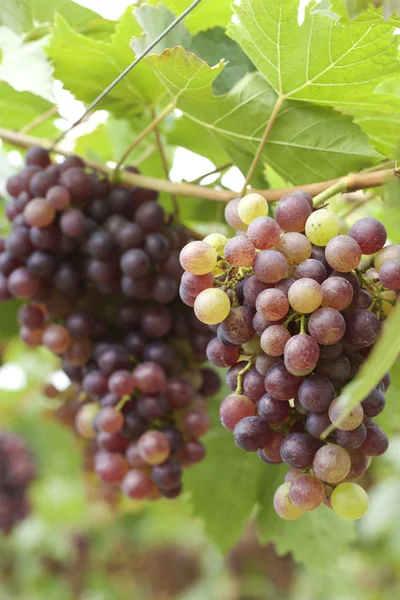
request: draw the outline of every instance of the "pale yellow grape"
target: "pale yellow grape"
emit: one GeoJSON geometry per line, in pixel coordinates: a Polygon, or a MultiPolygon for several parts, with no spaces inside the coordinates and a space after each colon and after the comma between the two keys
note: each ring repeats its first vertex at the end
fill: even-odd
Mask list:
{"type": "Polygon", "coordinates": [[[100,407],[95,403],[87,403],[81,407],[76,415],[75,420],[75,427],[80,436],[86,439],[92,439],[96,437],[96,432],[94,426],[94,422],[95,418],[100,411],[100,407]]]}
{"type": "Polygon", "coordinates": [[[328,412],[331,422],[335,424],[338,429],[345,431],[350,431],[355,429],[363,422],[364,414],[362,405],[359,403],[352,407],[351,411],[347,413],[348,400],[343,396],[339,396],[332,401],[329,407],[328,412]]]}
{"type": "Polygon", "coordinates": [[[308,278],[303,278],[295,281],[288,290],[288,300],[293,309],[298,312],[306,314],[314,312],[321,305],[323,297],[323,291],[319,283],[312,279],[308,278]]]}
{"type": "Polygon", "coordinates": [[[314,212],[308,217],[305,228],[306,235],[312,244],[319,246],[326,246],[329,241],[339,233],[339,218],[332,212],[325,209],[319,209],[314,212]]]}
{"type": "Polygon", "coordinates": [[[194,241],[187,244],[182,250],[180,254],[180,262],[182,267],[188,272],[194,275],[203,275],[207,273],[212,272],[217,262],[217,252],[211,245],[203,241],[194,241]]]}
{"type": "Polygon", "coordinates": [[[229,314],[231,306],[230,301],[226,293],[222,290],[218,288],[210,288],[202,291],[197,297],[194,304],[194,310],[197,317],[201,322],[209,325],[221,323],[229,314]]]}
{"type": "Polygon", "coordinates": [[[205,237],[203,241],[209,244],[215,249],[218,254],[223,255],[223,251],[225,246],[227,242],[227,238],[222,234],[218,233],[212,233],[205,237]]]}
{"type": "Polygon", "coordinates": [[[298,508],[290,501],[289,495],[289,491],[292,483],[288,481],[280,485],[277,489],[274,496],[274,507],[277,514],[282,518],[286,520],[295,520],[302,516],[305,512],[298,508]]]}
{"type": "Polygon", "coordinates": [[[390,316],[394,309],[394,304],[393,306],[392,302],[396,302],[396,293],[393,291],[389,290],[385,290],[385,291],[381,293],[382,305],[382,311],[386,317],[390,316]]]}
{"type": "Polygon", "coordinates": [[[394,244],[386,246],[377,252],[374,263],[375,269],[379,272],[380,269],[383,263],[389,260],[393,260],[400,259],[400,244],[394,244]]]}
{"type": "Polygon", "coordinates": [[[259,217],[267,216],[269,211],[268,203],[262,195],[255,193],[250,193],[243,197],[240,201],[238,205],[238,214],[240,218],[244,223],[248,225],[255,219],[259,217]]]}
{"type": "Polygon", "coordinates": [[[369,502],[367,493],[365,491],[360,485],[350,482],[346,482],[338,485],[333,491],[331,497],[331,501],[332,507],[336,514],[345,519],[356,520],[364,516],[368,509],[369,502]]]}

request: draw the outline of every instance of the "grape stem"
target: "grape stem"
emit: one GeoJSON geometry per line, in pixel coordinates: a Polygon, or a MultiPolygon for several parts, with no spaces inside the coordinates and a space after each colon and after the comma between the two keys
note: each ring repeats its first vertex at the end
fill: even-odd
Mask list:
{"type": "Polygon", "coordinates": [[[325,190],[313,198],[314,207],[317,207],[323,204],[332,197],[340,193],[343,193],[348,190],[348,184],[347,177],[341,179],[325,190]]]}
{"type": "Polygon", "coordinates": [[[252,178],[263,152],[266,143],[269,135],[275,122],[277,118],[285,98],[284,96],[280,95],[277,98],[277,99],[274,107],[265,129],[264,133],[261,139],[255,155],[246,176],[246,178],[241,191],[240,198],[244,196],[252,178]]]}
{"type": "Polygon", "coordinates": [[[191,181],[189,182],[192,184],[200,184],[203,179],[212,175],[219,173],[221,173],[229,168],[233,166],[233,164],[231,163],[227,163],[210,171],[191,181]]]}
{"type": "Polygon", "coordinates": [[[38,127],[45,122],[58,113],[58,106],[54,105],[47,111],[40,115],[21,129],[21,133],[26,134],[38,127]]]}
{"type": "MultiPolygon", "coordinates": [[[[227,190],[216,189],[184,182],[173,182],[166,180],[133,173],[122,170],[119,176],[121,182],[129,186],[134,186],[182,196],[207,199],[212,201],[227,202],[238,196],[238,192],[227,190]]],[[[372,172],[364,172],[350,175],[345,178],[347,182],[347,188],[343,190],[348,192],[382,186],[390,181],[400,178],[400,167],[372,172]]],[[[52,148],[52,143],[48,140],[30,136],[4,128],[0,128],[0,138],[8,143],[21,148],[27,149],[33,146],[40,146],[63,156],[69,156],[74,153],[60,147],[52,148]]],[[[323,193],[343,179],[325,181],[286,188],[259,190],[254,188],[255,192],[262,194],[268,202],[276,202],[282,197],[297,190],[303,190],[318,198],[323,193]]],[[[85,162],[88,167],[111,177],[114,170],[108,166],[86,158],[85,162]]]]}
{"type": "Polygon", "coordinates": [[[129,401],[130,397],[131,396],[126,395],[125,397],[124,395],[116,406],[115,408],[117,411],[121,411],[125,404],[129,401]]]}
{"type": "Polygon", "coordinates": [[[117,177],[122,166],[129,155],[138,144],[150,133],[157,128],[158,124],[169,114],[175,109],[176,105],[176,100],[174,99],[161,111],[159,115],[154,118],[151,122],[135,139],[132,143],[125,151],[117,163],[114,170],[113,179],[117,177]]]}
{"type": "Polygon", "coordinates": [[[238,372],[237,379],[237,385],[235,390],[235,394],[242,394],[243,392],[243,380],[246,373],[253,367],[255,360],[255,358],[251,358],[248,362],[246,366],[238,372]]]}
{"type": "Polygon", "coordinates": [[[304,314],[302,314],[300,320],[300,332],[301,334],[305,334],[306,332],[305,324],[305,320],[306,318],[304,314]]]}

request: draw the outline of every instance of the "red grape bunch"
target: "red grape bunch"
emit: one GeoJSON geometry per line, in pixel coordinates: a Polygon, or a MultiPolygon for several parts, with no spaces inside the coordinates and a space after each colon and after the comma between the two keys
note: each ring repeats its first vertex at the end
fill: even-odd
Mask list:
{"type": "Polygon", "coordinates": [[[208,359],[216,366],[229,369],[225,378],[232,391],[219,406],[222,426],[232,431],[236,444],[245,451],[257,452],[260,459],[268,464],[286,463],[291,469],[275,495],[274,503],[277,514],[286,519],[294,519],[324,503],[344,518],[359,519],[368,509],[368,497],[363,488],[354,482],[364,474],[372,457],[382,455],[389,445],[386,435],[373,420],[384,408],[389,375],[343,419],[344,400],[340,391],[356,374],[380,335],[382,323],[392,311],[400,285],[400,245],[384,246],[387,238],[384,226],[375,218],[363,218],[345,231],[334,213],[324,208],[316,209],[309,193],[299,191],[283,197],[276,205],[275,219],[268,216],[269,206],[261,195],[252,193],[228,203],[225,212],[226,221],[238,232],[230,240],[219,234],[211,234],[202,241],[190,241],[180,253],[181,266],[185,269],[180,286],[181,297],[203,323],[208,324],[215,333],[207,348],[208,359]],[[335,427],[327,440],[321,435],[333,423],[335,427]],[[363,254],[370,257],[365,268],[359,265],[363,254]]]}
{"type": "Polygon", "coordinates": [[[119,485],[126,496],[136,499],[177,496],[181,489],[182,466],[190,466],[203,458],[205,451],[199,439],[209,428],[206,397],[215,393],[219,383],[214,371],[199,368],[213,333],[179,300],[178,287],[182,271],[178,253],[191,237],[184,227],[171,223],[157,199],[157,192],[120,185],[86,169],[82,160],[76,156],[67,157],[61,164],[52,164],[47,150],[36,147],[28,150],[24,169],[8,180],[7,190],[12,198],[6,210],[12,230],[1,242],[0,265],[0,300],[7,301],[14,297],[25,301],[18,315],[21,339],[31,347],[42,345],[61,358],[63,370],[74,385],[76,398],[83,402],[76,418],[76,428],[81,435],[95,440],[97,450],[94,462],[97,476],[108,485],[119,485]]]}
{"type": "Polygon", "coordinates": [[[29,502],[27,496],[27,491],[30,484],[36,476],[36,467],[25,442],[22,438],[14,434],[2,431],[0,437],[0,531],[9,534],[15,526],[29,514],[30,508],[29,502]]]}

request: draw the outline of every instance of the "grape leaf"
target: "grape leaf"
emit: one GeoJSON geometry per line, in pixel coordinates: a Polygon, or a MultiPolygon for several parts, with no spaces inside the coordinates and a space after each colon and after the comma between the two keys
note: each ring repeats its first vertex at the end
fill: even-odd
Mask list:
{"type": "MultiPolygon", "coordinates": [[[[144,32],[140,39],[132,38],[131,45],[136,55],[144,51],[146,47],[158,37],[175,19],[175,15],[167,7],[162,4],[155,6],[145,4],[134,11],[134,16],[144,32]]],[[[165,49],[180,45],[185,48],[189,48],[192,38],[184,23],[180,22],[173,30],[162,39],[152,51],[159,54],[165,49]]]]}
{"type": "Polygon", "coordinates": [[[273,542],[278,553],[282,555],[290,552],[296,562],[300,562],[311,569],[324,570],[336,562],[348,545],[357,539],[354,523],[340,518],[331,510],[323,505],[314,511],[304,513],[297,521],[287,521],[279,517],[275,512],[273,506],[273,496],[277,488],[283,481],[283,469],[272,466],[268,468],[277,473],[271,477],[269,486],[263,486],[261,492],[257,520],[260,537],[263,543],[273,542]]]}
{"type": "Polygon", "coordinates": [[[259,489],[265,466],[254,453],[246,453],[235,445],[230,433],[217,426],[205,439],[207,451],[207,459],[192,469],[186,471],[184,479],[185,489],[191,493],[191,502],[194,516],[203,519],[205,531],[222,552],[228,550],[239,538],[250,517],[259,493],[259,489]]]}
{"type": "MultiPolygon", "coordinates": [[[[186,16],[184,22],[189,31],[194,34],[200,31],[206,30],[217,26],[221,26],[225,27],[231,18],[232,12],[230,6],[230,0],[219,0],[217,3],[213,0],[202,0],[200,4],[190,13],[186,16]]],[[[165,5],[177,16],[187,9],[190,3],[188,0],[164,0],[165,5]]],[[[159,4],[159,0],[150,0],[149,4],[159,4]]]]}
{"type": "Polygon", "coordinates": [[[23,37],[6,28],[0,28],[0,48],[2,52],[2,61],[0,65],[0,80],[7,82],[18,91],[30,92],[49,100],[53,100],[53,93],[52,88],[53,84],[52,71],[42,47],[44,42],[40,40],[25,43],[23,37]]]}
{"type": "Polygon", "coordinates": [[[383,112],[357,111],[354,120],[368,136],[375,148],[384,155],[389,158],[394,158],[398,153],[398,146],[400,139],[400,113],[396,112],[390,113],[383,112]]]}
{"type": "Polygon", "coordinates": [[[222,165],[230,162],[229,155],[215,139],[210,131],[205,127],[186,116],[185,114],[174,120],[171,130],[167,133],[169,143],[178,146],[184,147],[196,153],[204,156],[210,159],[216,165],[222,165]]]}
{"type": "Polygon", "coordinates": [[[213,87],[215,94],[222,94],[227,92],[243,77],[248,73],[254,71],[254,66],[240,47],[231,39],[227,37],[223,28],[219,27],[215,27],[204,32],[200,32],[194,37],[189,49],[211,66],[218,63],[219,59],[223,58],[227,63],[224,69],[218,77],[214,80],[213,87]]]}
{"type": "Polygon", "coordinates": [[[239,43],[276,92],[288,98],[334,106],[380,108],[384,106],[389,109],[394,100],[374,94],[375,87],[383,78],[400,71],[400,64],[397,60],[397,49],[393,41],[394,24],[384,22],[378,11],[370,10],[353,21],[347,21],[345,8],[338,2],[333,2],[333,10],[342,17],[339,24],[323,15],[306,10],[304,25],[299,26],[297,20],[297,0],[278,0],[274,3],[267,0],[244,0],[238,5],[233,5],[238,21],[229,23],[228,34],[239,43]]]}
{"type": "Polygon", "coordinates": [[[3,341],[10,339],[18,334],[19,328],[17,317],[18,311],[22,304],[22,302],[18,300],[13,299],[13,300],[2,304],[2,307],[0,313],[0,340],[3,341]]]}
{"type": "MultiPolygon", "coordinates": [[[[176,97],[179,109],[189,118],[207,129],[215,140],[220,143],[242,171],[246,171],[258,146],[276,101],[276,93],[259,74],[248,74],[227,95],[215,96],[212,91],[212,83],[222,70],[222,63],[212,68],[193,54],[186,52],[181,48],[163,51],[160,56],[152,55],[146,59],[172,95],[176,97]]],[[[315,180],[327,180],[346,173],[350,170],[358,170],[376,161],[380,156],[370,145],[365,134],[352,122],[351,118],[326,107],[314,106],[304,103],[286,101],[274,125],[263,151],[263,158],[284,178],[299,184],[315,180]]]]}
{"type": "MultiPolygon", "coordinates": [[[[5,82],[0,82],[0,126],[15,129],[21,128],[30,123],[38,116],[46,112],[52,107],[52,103],[36,95],[26,92],[18,92],[5,82]]],[[[34,130],[34,135],[45,136],[54,133],[55,129],[51,122],[47,122],[34,130]]]]}
{"type": "MultiPolygon", "coordinates": [[[[53,33],[47,51],[54,68],[55,76],[63,81],[65,87],[69,90],[80,100],[89,103],[109,85],[133,60],[133,55],[129,47],[131,37],[140,33],[140,29],[131,12],[127,11],[122,17],[116,28],[115,33],[110,41],[95,40],[75,32],[61,16],[56,17],[53,33]]],[[[146,64],[142,62],[117,85],[104,99],[101,104],[101,108],[107,109],[119,116],[128,117],[142,111],[144,107],[152,103],[156,103],[165,92],[157,79],[146,64]]]]}

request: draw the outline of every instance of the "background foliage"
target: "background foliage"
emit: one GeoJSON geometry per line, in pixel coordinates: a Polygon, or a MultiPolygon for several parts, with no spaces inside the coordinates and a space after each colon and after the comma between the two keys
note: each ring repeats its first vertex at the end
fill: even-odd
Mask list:
{"type": "MultiPolygon", "coordinates": [[[[265,598],[266,585],[272,597],[336,599],[351,586],[353,599],[393,598],[398,594],[399,524],[400,367],[394,367],[387,408],[380,420],[392,439],[389,455],[375,461],[370,479],[372,507],[358,526],[340,520],[324,506],[296,522],[284,522],[273,513],[272,495],[283,474],[279,468],[267,466],[237,449],[217,421],[218,397],[212,401],[213,427],[207,439],[208,460],[186,474],[184,498],[172,504],[164,501],[151,506],[120,502],[115,513],[96,484],[81,473],[82,449],[74,435],[57,422],[41,392],[41,384],[58,365],[48,352],[27,351],[16,338],[16,302],[0,308],[0,333],[2,352],[0,419],[10,429],[21,432],[31,444],[40,467],[40,477],[32,490],[33,514],[9,539],[0,540],[0,570],[5,576],[0,598],[78,598],[85,588],[89,598],[205,598],[265,598]],[[193,558],[193,585],[182,593],[150,588],[160,576],[150,559],[165,543],[193,558]],[[292,556],[279,561],[270,547],[260,549],[252,529],[245,530],[250,518],[263,544],[274,542],[277,554],[292,556]],[[150,577],[141,579],[142,565],[146,563],[150,577]],[[244,534],[242,544],[227,554],[244,534]],[[282,582],[273,578],[282,571],[282,582]]],[[[177,109],[161,123],[162,142],[171,165],[182,147],[207,159],[217,167],[230,163],[246,173],[274,107],[281,107],[251,184],[265,188],[328,180],[397,158],[400,133],[400,65],[398,53],[396,2],[385,2],[383,10],[368,2],[311,2],[299,28],[297,0],[244,0],[231,9],[228,0],[206,0],[104,99],[97,113],[63,144],[84,156],[102,162],[116,162],[138,133],[173,99],[177,109]]],[[[133,59],[151,41],[187,6],[182,0],[165,0],[128,8],[117,22],[110,21],[70,0],[2,0],[0,8],[0,125],[48,139],[67,126],[72,99],[89,104],[133,59]]],[[[338,213],[352,220],[368,214],[382,219],[392,242],[400,242],[399,190],[396,185],[369,195],[350,195],[335,203],[338,213]]],[[[200,231],[222,230],[222,206],[216,202],[179,197],[181,220],[200,231]]],[[[144,174],[160,178],[166,175],[152,134],[137,146],[129,159],[144,174]]],[[[20,163],[21,156],[4,142],[0,152],[0,177],[3,181],[20,163]]],[[[170,209],[171,197],[162,193],[161,201],[170,209]]],[[[217,174],[212,183],[224,187],[224,178],[217,174]]]]}

